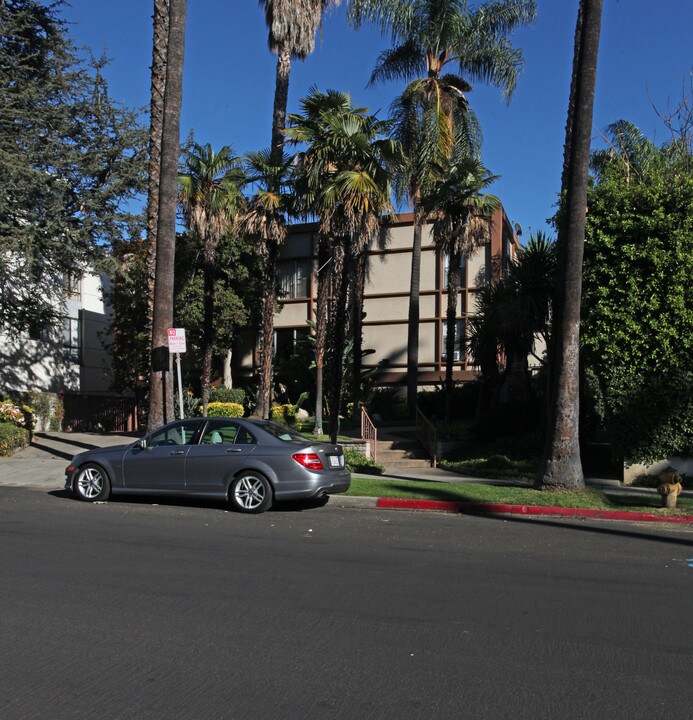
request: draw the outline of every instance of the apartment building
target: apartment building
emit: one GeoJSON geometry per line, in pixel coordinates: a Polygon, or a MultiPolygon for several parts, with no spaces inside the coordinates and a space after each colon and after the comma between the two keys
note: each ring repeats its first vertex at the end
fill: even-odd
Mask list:
{"type": "MultiPolygon", "coordinates": [[[[386,385],[406,384],[407,335],[413,236],[413,214],[404,214],[395,217],[368,248],[364,310],[363,348],[374,351],[364,357],[364,369],[373,369],[376,383],[386,385]]],[[[279,262],[278,279],[281,294],[279,311],[275,316],[275,351],[285,357],[294,353],[301,336],[309,332],[308,321],[314,318],[317,289],[317,224],[292,225],[279,262]]],[[[419,385],[427,386],[444,378],[447,299],[447,259],[435,248],[428,224],[423,230],[421,260],[419,342],[419,385]]],[[[489,281],[495,263],[503,267],[513,258],[520,244],[502,207],[494,213],[488,224],[488,240],[470,256],[463,259],[458,305],[454,376],[456,380],[470,380],[477,374],[466,353],[463,340],[468,316],[473,315],[479,288],[489,281]]],[[[242,359],[244,369],[249,370],[257,359],[257,349],[242,359]]]]}
{"type": "Polygon", "coordinates": [[[11,337],[0,332],[0,389],[7,391],[98,392],[110,390],[110,357],[105,346],[107,329],[110,321],[110,309],[104,299],[104,286],[109,282],[105,276],[87,273],[80,279],[73,280],[66,284],[63,296],[54,300],[59,316],[55,323],[41,327],[36,327],[17,337],[11,337]]]}

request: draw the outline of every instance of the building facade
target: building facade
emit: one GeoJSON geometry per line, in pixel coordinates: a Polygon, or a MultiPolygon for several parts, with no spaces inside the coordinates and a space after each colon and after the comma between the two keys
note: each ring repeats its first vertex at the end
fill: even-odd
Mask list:
{"type": "Polygon", "coordinates": [[[108,392],[110,385],[110,357],[106,347],[108,326],[111,319],[111,311],[104,299],[104,288],[108,281],[104,275],[86,274],[80,279],[69,282],[65,288],[64,297],[56,299],[55,305],[60,307],[59,316],[55,323],[35,328],[17,337],[12,337],[0,332],[0,390],[20,392],[27,391],[42,391],[62,393],[67,391],[86,392],[108,392]]]}
{"type": "MultiPolygon", "coordinates": [[[[381,385],[405,385],[406,379],[408,319],[414,224],[412,213],[398,216],[383,229],[378,239],[367,248],[367,261],[363,329],[363,349],[373,351],[364,357],[364,370],[373,369],[375,383],[381,385]]],[[[275,316],[275,352],[285,357],[296,352],[301,337],[309,332],[308,320],[314,320],[317,291],[317,224],[293,225],[281,254],[278,271],[278,283],[280,290],[279,310],[275,316]]],[[[445,347],[447,300],[447,258],[441,255],[432,240],[430,224],[423,229],[421,257],[418,384],[424,386],[441,381],[445,373],[445,347]]],[[[515,255],[519,244],[504,210],[500,207],[489,220],[487,240],[469,257],[463,259],[458,303],[454,379],[469,380],[477,375],[467,355],[464,342],[468,317],[474,314],[478,289],[491,280],[492,272],[507,265],[515,255]]],[[[253,353],[248,352],[242,360],[243,369],[247,371],[257,362],[257,347],[253,353]]]]}

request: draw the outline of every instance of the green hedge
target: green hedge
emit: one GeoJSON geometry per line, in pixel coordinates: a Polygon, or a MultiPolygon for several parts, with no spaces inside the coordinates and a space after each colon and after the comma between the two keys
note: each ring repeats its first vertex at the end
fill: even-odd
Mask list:
{"type": "Polygon", "coordinates": [[[21,448],[26,447],[30,444],[30,432],[23,428],[17,427],[14,423],[8,422],[0,422],[0,456],[9,457],[17,450],[21,448]]]}
{"type": "Polygon", "coordinates": [[[244,405],[246,400],[246,393],[243,388],[228,388],[221,386],[222,387],[211,388],[209,394],[209,402],[234,403],[244,405]]]}
{"type": "Polygon", "coordinates": [[[207,415],[209,417],[244,417],[244,408],[242,404],[231,402],[211,402],[208,404],[207,415]]]}
{"type": "Polygon", "coordinates": [[[359,473],[376,475],[380,475],[384,474],[385,468],[381,465],[375,463],[364,455],[352,449],[345,449],[344,453],[346,466],[349,471],[353,473],[359,473]]]}

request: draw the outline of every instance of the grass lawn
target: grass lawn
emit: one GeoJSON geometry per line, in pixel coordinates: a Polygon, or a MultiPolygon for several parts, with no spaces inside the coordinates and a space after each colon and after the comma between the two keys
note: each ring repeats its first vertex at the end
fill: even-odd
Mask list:
{"type": "Polygon", "coordinates": [[[530,487],[498,486],[476,483],[453,483],[401,480],[385,480],[354,475],[348,495],[355,496],[406,498],[442,501],[488,503],[503,503],[517,505],[547,506],[647,512],[665,516],[682,515],[693,515],[693,498],[679,498],[677,510],[668,510],[660,507],[660,496],[655,494],[613,493],[590,488],[580,493],[536,491],[530,487]]]}

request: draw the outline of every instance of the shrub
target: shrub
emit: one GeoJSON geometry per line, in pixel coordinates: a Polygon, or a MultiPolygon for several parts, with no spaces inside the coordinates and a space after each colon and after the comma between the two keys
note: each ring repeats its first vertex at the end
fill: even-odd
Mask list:
{"type": "MultiPolygon", "coordinates": [[[[479,380],[454,384],[451,400],[451,420],[465,419],[474,417],[477,408],[481,384],[479,380]]],[[[445,418],[446,402],[446,394],[444,388],[440,387],[432,391],[422,391],[417,394],[417,403],[422,412],[429,418],[445,418]]]]}
{"type": "Polygon", "coordinates": [[[409,414],[407,406],[406,397],[402,389],[395,387],[382,387],[378,388],[374,388],[369,394],[365,404],[369,415],[378,415],[384,420],[401,420],[407,418],[409,414]]]}
{"type": "Polygon", "coordinates": [[[22,394],[23,401],[31,407],[35,416],[35,421],[34,428],[40,431],[58,431],[62,429],[62,423],[64,416],[64,406],[60,395],[54,393],[39,391],[30,391],[22,394]]]}
{"type": "MultiPolygon", "coordinates": [[[[195,397],[191,388],[183,391],[183,412],[186,418],[188,418],[201,415],[201,400],[199,397],[195,397]]],[[[180,419],[180,405],[178,395],[174,399],[174,409],[176,417],[180,419]]]]}
{"type": "Polygon", "coordinates": [[[21,448],[26,447],[30,444],[30,432],[24,428],[17,426],[14,422],[0,421],[0,456],[10,456],[17,450],[21,448]]]}
{"type": "Polygon", "coordinates": [[[623,392],[623,401],[607,422],[615,447],[625,456],[637,461],[649,463],[677,454],[685,456],[693,454],[693,371],[680,371],[676,370],[656,376],[648,376],[640,383],[634,383],[623,392]]]}
{"type": "Polygon", "coordinates": [[[301,428],[301,422],[297,419],[294,406],[290,404],[284,404],[282,405],[272,405],[270,412],[270,418],[275,422],[291,427],[301,428]]]}
{"type": "Polygon", "coordinates": [[[0,404],[0,422],[5,422],[12,423],[18,427],[25,427],[27,424],[27,415],[30,414],[31,408],[26,409],[30,412],[26,413],[25,409],[15,404],[9,400],[3,400],[0,404]]]}
{"type": "Polygon", "coordinates": [[[355,450],[349,449],[345,449],[344,453],[346,466],[350,472],[356,472],[365,474],[382,475],[386,469],[381,465],[375,463],[364,455],[355,450]]]}
{"type": "Polygon", "coordinates": [[[244,417],[244,406],[238,403],[228,402],[212,402],[208,404],[208,409],[207,413],[208,417],[244,417]]]}
{"type": "Polygon", "coordinates": [[[227,388],[223,386],[211,388],[209,394],[209,401],[216,403],[233,403],[245,405],[246,399],[246,392],[241,388],[227,388]]]}

